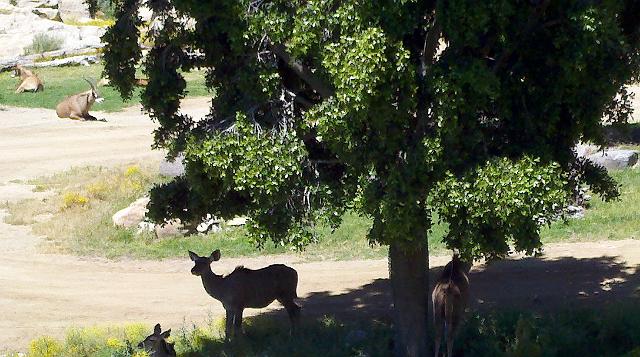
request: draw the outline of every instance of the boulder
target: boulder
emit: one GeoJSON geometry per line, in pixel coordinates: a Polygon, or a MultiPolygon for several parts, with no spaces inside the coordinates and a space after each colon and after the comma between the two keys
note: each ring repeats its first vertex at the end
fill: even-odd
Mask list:
{"type": "Polygon", "coordinates": [[[183,226],[180,220],[173,220],[169,222],[162,225],[156,224],[154,228],[155,235],[159,238],[163,238],[180,235],[184,235],[187,231],[183,226]]]}
{"type": "Polygon", "coordinates": [[[84,0],[59,0],[58,7],[61,19],[66,22],[75,21],[85,21],[90,19],[90,14],[87,5],[84,0]]]}
{"type": "Polygon", "coordinates": [[[149,197],[142,197],[131,204],[127,207],[117,212],[112,216],[112,220],[115,225],[121,227],[129,228],[138,227],[140,223],[144,221],[147,210],[146,206],[150,200],[149,197]]]}
{"type": "Polygon", "coordinates": [[[585,156],[589,160],[604,167],[608,170],[628,168],[634,166],[638,161],[638,152],[633,150],[612,149],[599,152],[585,156]]]}

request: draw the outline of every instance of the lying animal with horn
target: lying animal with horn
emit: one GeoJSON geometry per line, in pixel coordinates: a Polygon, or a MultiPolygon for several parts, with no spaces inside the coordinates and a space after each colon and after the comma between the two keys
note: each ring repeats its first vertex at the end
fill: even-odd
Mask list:
{"type": "Polygon", "coordinates": [[[68,97],[66,98],[56,106],[56,112],[59,118],[68,118],[76,120],[98,120],[94,116],[90,115],[89,111],[95,102],[101,103],[104,99],[97,90],[94,84],[85,78],[82,78],[88,82],[92,89],[68,97]]]}

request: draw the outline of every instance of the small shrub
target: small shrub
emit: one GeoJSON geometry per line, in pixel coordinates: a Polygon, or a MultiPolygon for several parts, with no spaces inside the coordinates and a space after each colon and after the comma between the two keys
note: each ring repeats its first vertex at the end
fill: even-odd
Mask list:
{"type": "Polygon", "coordinates": [[[61,344],[56,340],[48,336],[44,336],[39,338],[32,341],[29,346],[29,357],[55,357],[59,356],[62,352],[63,348],[61,344]]]}
{"type": "Polygon", "coordinates": [[[105,200],[109,192],[110,188],[106,182],[102,181],[98,181],[90,184],[86,186],[86,190],[88,195],[93,198],[101,200],[105,200]]]}
{"type": "Polygon", "coordinates": [[[125,177],[130,178],[135,177],[141,175],[141,171],[139,167],[135,165],[127,167],[124,173],[125,177]]]}
{"type": "Polygon", "coordinates": [[[68,192],[63,195],[63,199],[62,208],[67,209],[74,207],[80,207],[88,205],[89,199],[77,192],[68,192]]]}
{"type": "Polygon", "coordinates": [[[32,44],[24,48],[24,54],[27,55],[34,54],[38,54],[57,50],[61,48],[64,41],[62,38],[52,35],[45,33],[35,34],[32,44]]]}

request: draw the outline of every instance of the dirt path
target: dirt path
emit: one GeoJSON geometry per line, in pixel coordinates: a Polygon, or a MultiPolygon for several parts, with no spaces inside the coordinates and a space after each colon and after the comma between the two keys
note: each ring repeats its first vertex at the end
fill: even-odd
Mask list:
{"type": "MultiPolygon", "coordinates": [[[[165,327],[178,327],[185,323],[203,323],[211,316],[223,316],[220,304],[206,295],[198,278],[188,274],[192,264],[187,258],[157,262],[124,260],[115,261],[38,253],[36,246],[39,239],[28,228],[0,223],[0,354],[5,349],[24,350],[29,340],[43,334],[60,337],[68,327],[129,322],[161,323],[165,327]]],[[[637,298],[640,283],[636,271],[640,264],[640,241],[628,240],[613,242],[549,245],[545,259],[522,259],[502,262],[488,267],[476,266],[472,272],[474,308],[482,309],[508,305],[537,309],[580,304],[599,304],[637,298]]],[[[9,109],[0,112],[0,201],[16,200],[34,195],[30,187],[14,181],[40,175],[51,174],[74,166],[119,163],[160,158],[160,154],[150,150],[152,123],[135,108],[116,114],[105,114],[107,122],[75,122],[57,119],[51,110],[9,109]]],[[[222,259],[213,269],[224,274],[240,263],[248,267],[260,267],[276,261],[290,264],[300,272],[299,294],[306,314],[366,315],[389,316],[390,301],[386,260],[303,263],[294,256],[269,257],[249,259],[222,259]]],[[[203,114],[207,110],[204,100],[186,101],[187,111],[203,114]]],[[[432,267],[443,266],[448,257],[431,258],[432,267]]],[[[0,222],[6,213],[0,210],[0,222]]]]}

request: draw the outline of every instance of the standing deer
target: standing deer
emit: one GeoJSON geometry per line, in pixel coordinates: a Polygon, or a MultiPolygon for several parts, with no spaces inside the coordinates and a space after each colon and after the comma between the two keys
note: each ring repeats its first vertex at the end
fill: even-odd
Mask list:
{"type": "Polygon", "coordinates": [[[95,102],[100,103],[104,100],[95,88],[94,84],[85,78],[82,78],[92,86],[90,90],[73,95],[66,98],[56,106],[56,112],[59,118],[68,118],[78,120],[96,120],[98,119],[88,113],[92,106],[95,102]]]}
{"type": "Polygon", "coordinates": [[[244,308],[262,308],[277,300],[285,307],[291,322],[291,331],[293,331],[298,323],[300,308],[294,301],[297,297],[296,288],[297,290],[298,275],[295,269],[282,264],[275,264],[256,270],[249,269],[239,266],[230,274],[226,276],[218,275],[212,272],[210,265],[213,261],[218,261],[221,255],[219,250],[215,250],[209,257],[201,257],[189,250],[189,257],[195,264],[191,271],[193,275],[200,276],[205,290],[212,297],[220,301],[226,311],[225,335],[227,339],[242,333],[242,316],[244,308]]]}
{"type": "Polygon", "coordinates": [[[44,90],[44,86],[42,80],[33,72],[25,68],[19,64],[16,64],[14,71],[14,76],[20,76],[20,83],[16,89],[15,93],[22,93],[26,91],[31,91],[36,92],[44,90]]]}
{"type": "Polygon", "coordinates": [[[439,357],[439,352],[442,336],[444,331],[447,344],[447,356],[452,357],[454,339],[462,320],[463,314],[468,303],[469,295],[469,280],[467,274],[471,265],[461,262],[457,253],[455,253],[451,261],[446,265],[437,281],[432,295],[433,307],[433,314],[435,329],[435,357],[439,357]]]}
{"type": "Polygon", "coordinates": [[[154,328],[154,333],[146,337],[143,341],[138,344],[138,348],[142,348],[148,352],[150,357],[176,357],[176,354],[173,343],[170,343],[165,340],[170,336],[171,329],[164,331],[166,332],[161,332],[160,324],[156,324],[154,328]]]}

